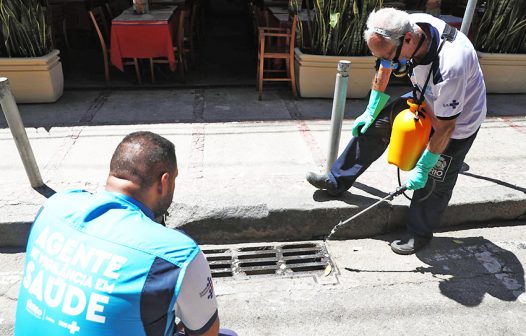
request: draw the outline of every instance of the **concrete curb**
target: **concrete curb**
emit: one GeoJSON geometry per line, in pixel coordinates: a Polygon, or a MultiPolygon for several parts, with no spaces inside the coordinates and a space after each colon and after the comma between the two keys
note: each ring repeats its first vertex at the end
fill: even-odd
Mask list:
{"type": "MultiPolygon", "coordinates": [[[[354,207],[341,208],[304,210],[298,209],[281,209],[269,210],[265,217],[256,218],[249,212],[239,212],[237,216],[210,216],[178,226],[169,220],[166,226],[182,229],[193,237],[201,244],[225,244],[247,242],[278,241],[291,241],[321,239],[329,233],[336,224],[347,219],[363,209],[354,207]]],[[[440,229],[450,229],[468,224],[485,225],[493,221],[510,221],[523,219],[526,215],[526,200],[511,200],[493,203],[488,202],[452,205],[447,209],[440,229]]],[[[333,237],[337,240],[368,238],[405,229],[404,219],[408,211],[408,206],[403,206],[383,203],[339,229],[333,237]]]]}
{"type": "MultiPolygon", "coordinates": [[[[335,225],[364,209],[365,207],[350,206],[330,208],[302,209],[267,209],[251,207],[223,209],[211,209],[206,215],[194,220],[190,220],[183,224],[178,223],[178,218],[185,217],[184,213],[192,212],[193,207],[181,204],[172,204],[171,213],[179,212],[180,216],[168,217],[167,227],[181,229],[188,233],[200,244],[221,244],[284,241],[295,241],[321,239],[328,234],[335,225]]],[[[526,219],[526,199],[511,199],[506,201],[453,204],[448,207],[440,228],[446,230],[465,225],[483,226],[494,221],[513,221],[526,219]]],[[[333,237],[335,240],[369,238],[402,230],[405,226],[404,222],[408,209],[408,205],[398,205],[391,202],[383,202],[346,225],[341,227],[333,237]]],[[[0,222],[0,247],[12,246],[25,247],[32,222],[0,222]]]]}

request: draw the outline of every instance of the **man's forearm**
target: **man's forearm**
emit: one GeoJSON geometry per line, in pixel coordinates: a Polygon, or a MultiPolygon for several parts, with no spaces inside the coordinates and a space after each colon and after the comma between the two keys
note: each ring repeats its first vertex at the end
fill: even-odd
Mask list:
{"type": "Polygon", "coordinates": [[[385,91],[389,82],[390,74],[391,76],[392,69],[388,68],[386,68],[380,65],[380,66],[374,77],[372,85],[372,89],[375,90],[382,92],[386,92],[385,91]]]}
{"type": "Polygon", "coordinates": [[[433,153],[438,154],[443,153],[447,146],[449,142],[451,135],[455,129],[456,121],[454,120],[449,120],[445,121],[438,121],[438,127],[435,131],[429,142],[428,146],[428,150],[433,153]]]}

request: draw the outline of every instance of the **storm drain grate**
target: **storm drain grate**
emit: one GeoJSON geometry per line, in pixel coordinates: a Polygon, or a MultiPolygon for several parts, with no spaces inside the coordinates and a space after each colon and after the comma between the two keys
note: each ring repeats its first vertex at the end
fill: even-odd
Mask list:
{"type": "Polygon", "coordinates": [[[233,248],[202,249],[209,263],[213,278],[225,277],[267,275],[288,275],[309,273],[314,274],[323,274],[328,262],[333,266],[332,262],[324,244],[316,242],[303,243],[286,243],[278,245],[263,245],[245,246],[233,248]]]}

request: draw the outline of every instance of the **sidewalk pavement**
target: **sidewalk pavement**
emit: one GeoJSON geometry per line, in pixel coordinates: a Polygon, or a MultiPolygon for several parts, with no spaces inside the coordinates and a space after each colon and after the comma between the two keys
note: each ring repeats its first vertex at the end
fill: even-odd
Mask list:
{"type": "MultiPolygon", "coordinates": [[[[328,148],[332,99],[292,99],[288,90],[265,90],[264,101],[258,101],[254,88],[199,88],[201,89],[134,91],[69,91],[55,104],[19,105],[20,111],[45,184],[56,191],[72,188],[82,188],[95,191],[103,188],[108,171],[110,158],[117,144],[128,133],[139,130],[149,130],[160,134],[175,142],[179,168],[176,191],[167,226],[183,228],[201,244],[247,242],[308,240],[327,235],[339,221],[344,220],[394,191],[398,187],[396,167],[387,164],[385,155],[372,165],[343,197],[334,199],[310,186],[304,179],[306,171],[324,171],[328,148]]],[[[469,170],[461,175],[442,223],[443,228],[469,223],[482,223],[494,220],[512,220],[524,218],[526,213],[526,95],[488,95],[488,117],[466,159],[469,170]]],[[[2,116],[0,120],[0,182],[2,186],[0,197],[0,246],[24,246],[30,225],[45,197],[31,188],[9,129],[2,116]]],[[[384,202],[339,230],[333,238],[342,239],[371,237],[403,228],[409,201],[403,197],[397,197],[391,202],[384,202]]],[[[363,112],[367,100],[347,100],[345,117],[340,144],[340,152],[351,136],[352,119],[363,112]]],[[[393,95],[409,91],[406,87],[395,87],[389,92],[393,95]]]]}

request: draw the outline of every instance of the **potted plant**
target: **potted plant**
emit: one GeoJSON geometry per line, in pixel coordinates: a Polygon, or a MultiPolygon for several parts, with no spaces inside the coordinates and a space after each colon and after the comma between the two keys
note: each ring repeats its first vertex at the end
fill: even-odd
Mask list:
{"type": "MultiPolygon", "coordinates": [[[[371,86],[371,82],[375,72],[375,58],[371,56],[363,37],[367,19],[370,13],[383,5],[383,0],[310,0],[307,4],[307,15],[307,22],[300,22],[298,29],[300,33],[306,28],[310,33],[310,40],[306,42],[303,38],[304,34],[299,33],[298,46],[295,50],[295,62],[298,86],[301,97],[319,97],[332,98],[334,93],[334,86],[338,60],[347,60],[351,61],[348,84],[347,97],[358,98],[366,98],[371,86]]],[[[299,8],[297,0],[291,0],[292,10],[299,8]]]]}
{"type": "Polygon", "coordinates": [[[485,9],[473,41],[478,54],[488,93],[526,93],[526,0],[486,0],[485,9]]]}
{"type": "Polygon", "coordinates": [[[0,76],[8,78],[15,100],[20,103],[54,102],[63,94],[63,73],[58,50],[53,50],[50,25],[47,15],[47,8],[43,5],[41,0],[0,0],[0,35],[3,42],[0,47],[0,76]]]}

